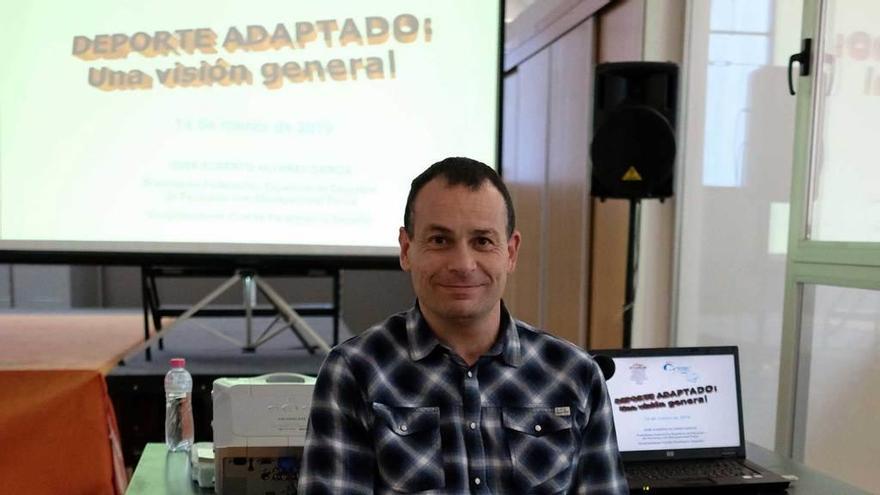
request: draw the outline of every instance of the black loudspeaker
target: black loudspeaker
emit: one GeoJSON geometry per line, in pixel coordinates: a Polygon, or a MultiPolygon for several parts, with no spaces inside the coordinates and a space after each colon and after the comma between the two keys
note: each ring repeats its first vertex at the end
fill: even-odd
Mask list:
{"type": "Polygon", "coordinates": [[[591,195],[603,198],[637,199],[670,197],[673,193],[673,171],[676,152],[675,128],[677,103],[678,67],[672,63],[646,62],[600,63],[595,70],[594,131],[590,152],[592,161],[591,195]]]}

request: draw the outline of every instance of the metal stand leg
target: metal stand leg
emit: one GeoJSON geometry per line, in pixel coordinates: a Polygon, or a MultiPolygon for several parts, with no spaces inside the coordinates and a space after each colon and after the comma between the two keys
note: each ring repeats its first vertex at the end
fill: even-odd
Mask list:
{"type": "Polygon", "coordinates": [[[161,338],[197,312],[206,306],[239,281],[239,274],[235,274],[206,296],[178,317],[170,326],[158,331],[151,337],[132,350],[129,354],[134,354],[144,349],[148,349],[151,344],[161,338]]]}
{"type": "Polygon", "coordinates": [[[256,306],[256,299],[257,293],[254,273],[249,271],[241,271],[240,275],[242,283],[243,293],[243,300],[245,312],[246,343],[243,349],[244,352],[253,353],[257,349],[253,342],[252,331],[252,327],[253,307],[256,306]]]}
{"type": "MultiPolygon", "coordinates": [[[[162,326],[161,316],[159,310],[160,305],[158,291],[158,290],[154,273],[150,273],[147,278],[147,283],[149,291],[151,304],[151,309],[153,318],[154,326],[157,332],[162,330],[162,326]]],[[[158,338],[158,350],[164,350],[164,338],[158,338]]]]}
{"type": "MultiPolygon", "coordinates": [[[[141,266],[142,296],[142,300],[144,320],[144,340],[145,342],[149,341],[150,335],[149,317],[150,311],[149,305],[150,303],[150,296],[148,292],[147,280],[146,279],[145,268],[141,266]]],[[[148,346],[145,351],[145,360],[149,362],[152,358],[151,353],[151,348],[148,346]]]]}
{"type": "MultiPolygon", "coordinates": [[[[131,351],[129,356],[145,349],[147,360],[151,360],[150,347],[153,342],[160,341],[169,332],[207,306],[239,281],[242,283],[246,325],[246,341],[242,343],[211,328],[207,328],[216,336],[241,346],[244,352],[255,352],[256,348],[288,328],[292,330],[309,352],[313,354],[317,348],[328,352],[330,347],[287,303],[269,284],[261,279],[253,271],[239,271],[183,313],[169,326],[162,330],[159,313],[155,282],[150,286],[148,278],[142,268],[142,285],[144,301],[145,341],[131,351]],[[256,304],[257,290],[263,293],[287,325],[270,333],[271,326],[257,339],[253,340],[253,311],[256,304]],[[149,334],[149,317],[152,313],[156,331],[151,337],[149,334]]],[[[334,321],[334,342],[337,337],[338,330],[334,321]]],[[[334,298],[337,305],[336,313],[338,313],[337,294],[334,298]]]]}
{"type": "Polygon", "coordinates": [[[632,326],[634,309],[638,263],[640,220],[640,201],[633,198],[630,203],[628,234],[628,244],[626,274],[626,279],[625,298],[623,312],[623,348],[630,348],[632,345],[632,326]]]}
{"type": "MultiPolygon", "coordinates": [[[[306,334],[316,347],[326,352],[330,352],[330,346],[295,312],[281,296],[277,294],[271,286],[260,278],[255,276],[256,284],[274,307],[284,318],[287,323],[290,327],[297,335],[309,351],[314,354],[314,348],[307,340],[303,338],[302,333],[306,334]]],[[[259,345],[275,335],[273,334],[255,344],[259,345]]]]}

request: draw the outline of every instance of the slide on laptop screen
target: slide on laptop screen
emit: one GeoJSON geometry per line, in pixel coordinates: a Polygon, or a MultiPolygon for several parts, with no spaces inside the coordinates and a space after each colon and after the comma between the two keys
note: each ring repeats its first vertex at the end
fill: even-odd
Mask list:
{"type": "Polygon", "coordinates": [[[625,466],[631,491],[666,490],[682,491],[686,488],[737,486],[785,487],[788,481],[745,460],[745,451],[737,347],[720,347],[610,350],[597,352],[614,358],[616,372],[608,381],[608,389],[613,405],[618,444],[625,466]]]}

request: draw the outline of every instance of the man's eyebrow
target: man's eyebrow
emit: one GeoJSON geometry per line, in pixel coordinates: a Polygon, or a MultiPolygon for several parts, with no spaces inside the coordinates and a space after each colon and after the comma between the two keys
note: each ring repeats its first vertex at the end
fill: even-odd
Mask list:
{"type": "Polygon", "coordinates": [[[444,226],[437,224],[431,224],[427,226],[427,231],[432,232],[450,233],[453,231],[452,230],[444,226]]]}
{"type": "Polygon", "coordinates": [[[472,235],[490,237],[496,237],[501,234],[496,230],[487,228],[488,229],[473,229],[471,232],[472,235]]]}
{"type": "MultiPolygon", "coordinates": [[[[496,237],[500,237],[500,232],[495,229],[489,228],[477,228],[469,231],[469,235],[473,236],[496,237]]],[[[426,227],[426,232],[431,233],[438,233],[449,234],[453,233],[453,230],[440,224],[431,224],[426,227]]]]}

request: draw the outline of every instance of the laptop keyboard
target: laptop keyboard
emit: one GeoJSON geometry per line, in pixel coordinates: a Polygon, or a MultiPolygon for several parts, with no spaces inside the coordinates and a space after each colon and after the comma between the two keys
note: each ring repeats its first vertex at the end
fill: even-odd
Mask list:
{"type": "Polygon", "coordinates": [[[634,478],[650,480],[657,480],[691,478],[719,478],[753,476],[757,473],[735,460],[692,461],[649,463],[643,463],[627,465],[626,470],[628,475],[634,478]]]}

